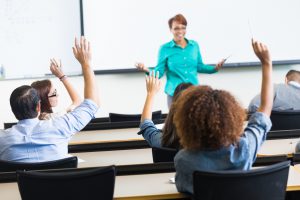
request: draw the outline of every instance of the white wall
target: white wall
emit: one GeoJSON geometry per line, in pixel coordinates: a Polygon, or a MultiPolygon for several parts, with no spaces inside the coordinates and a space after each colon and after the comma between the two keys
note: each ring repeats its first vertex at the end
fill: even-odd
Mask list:
{"type": "MultiPolygon", "coordinates": [[[[99,117],[107,117],[109,112],[128,113],[141,113],[146,93],[145,88],[144,73],[132,73],[134,74],[102,75],[97,75],[96,79],[100,90],[101,107],[97,115],[99,117]]],[[[246,107],[253,96],[259,93],[261,81],[261,72],[260,67],[247,67],[249,68],[226,69],[221,70],[219,73],[210,75],[208,74],[199,74],[200,84],[206,84],[216,88],[229,90],[231,92],[237,97],[244,107],[246,107]]],[[[27,79],[25,80],[6,80],[0,81],[1,100],[0,101],[0,128],[3,128],[3,122],[14,122],[16,120],[10,109],[9,98],[12,91],[17,87],[24,84],[30,84],[37,79],[27,79]]],[[[59,106],[56,110],[61,110],[67,107],[71,102],[62,84],[57,78],[51,78],[58,91],[59,95],[59,106]]],[[[274,68],[273,79],[275,83],[279,83],[284,82],[284,76],[289,69],[293,69],[300,70],[300,65],[296,65],[292,66],[275,66],[274,68]]],[[[166,98],[162,88],[157,96],[153,110],[161,110],[164,112],[168,112],[166,98]]],[[[83,95],[83,81],[82,77],[70,77],[71,81],[81,94],[83,95]]],[[[165,78],[163,78],[163,83],[165,83],[165,78]]]]}

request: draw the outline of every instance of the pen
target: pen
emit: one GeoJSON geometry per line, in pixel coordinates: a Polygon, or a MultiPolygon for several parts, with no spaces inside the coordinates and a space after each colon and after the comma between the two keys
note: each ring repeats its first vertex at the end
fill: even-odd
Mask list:
{"type": "Polygon", "coordinates": [[[230,55],[225,58],[224,57],[224,62],[226,62],[228,58],[229,59],[232,55],[233,54],[230,55]]]}

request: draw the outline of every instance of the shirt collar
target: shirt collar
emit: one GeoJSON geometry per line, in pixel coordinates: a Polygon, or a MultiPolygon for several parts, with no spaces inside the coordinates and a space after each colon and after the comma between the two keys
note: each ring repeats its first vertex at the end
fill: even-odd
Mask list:
{"type": "Polygon", "coordinates": [[[298,88],[300,88],[300,84],[298,82],[294,81],[289,81],[288,84],[294,86],[298,88]]]}
{"type": "Polygon", "coordinates": [[[35,118],[21,120],[17,123],[20,124],[25,124],[26,125],[31,124],[35,124],[40,121],[37,117],[35,118]]]}
{"type": "MultiPolygon", "coordinates": [[[[187,47],[189,45],[194,45],[194,42],[190,40],[189,41],[186,37],[185,39],[187,43],[187,47]]],[[[177,46],[177,45],[173,39],[170,43],[170,47],[172,48],[176,46],[177,46]]]]}

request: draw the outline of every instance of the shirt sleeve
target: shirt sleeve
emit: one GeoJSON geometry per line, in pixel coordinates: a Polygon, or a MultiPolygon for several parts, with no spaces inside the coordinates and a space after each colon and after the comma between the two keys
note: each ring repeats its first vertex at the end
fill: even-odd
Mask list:
{"type": "Polygon", "coordinates": [[[79,131],[85,127],[90,121],[98,110],[98,106],[95,102],[91,101],[93,100],[85,99],[81,104],[72,111],[60,117],[55,118],[52,122],[54,127],[58,127],[57,128],[62,134],[67,136],[68,137],[79,131]]]}
{"type": "Polygon", "coordinates": [[[217,69],[216,71],[215,66],[207,65],[203,63],[202,58],[200,51],[199,45],[196,43],[195,42],[197,54],[197,72],[200,73],[207,73],[209,74],[217,72],[217,69]]]}
{"type": "Polygon", "coordinates": [[[156,73],[158,70],[159,74],[159,78],[160,78],[164,75],[166,67],[167,67],[167,58],[166,51],[164,47],[165,46],[161,46],[159,50],[158,56],[158,60],[157,64],[154,68],[150,68],[150,70],[154,70],[156,73]]]}
{"type": "Polygon", "coordinates": [[[146,118],[140,125],[140,131],[138,132],[139,136],[141,134],[151,147],[161,147],[161,138],[162,134],[161,130],[157,129],[157,128],[154,124],[152,120],[147,120],[146,118]]]}
{"type": "Polygon", "coordinates": [[[259,94],[255,96],[251,101],[248,107],[248,111],[249,113],[253,113],[257,111],[257,110],[260,105],[260,98],[261,98],[260,94],[259,94]]]}
{"type": "Polygon", "coordinates": [[[271,129],[272,123],[269,117],[263,113],[259,112],[255,112],[250,118],[247,126],[245,129],[243,137],[247,138],[248,143],[248,147],[249,153],[250,158],[253,158],[253,162],[255,161],[256,157],[256,155],[263,142],[266,140],[267,132],[271,129]]]}

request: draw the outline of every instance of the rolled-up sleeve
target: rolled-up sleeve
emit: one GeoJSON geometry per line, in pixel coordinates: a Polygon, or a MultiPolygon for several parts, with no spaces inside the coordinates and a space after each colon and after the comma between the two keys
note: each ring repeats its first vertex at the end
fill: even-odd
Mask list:
{"type": "Polygon", "coordinates": [[[250,158],[253,158],[253,162],[256,158],[256,155],[263,142],[266,140],[267,132],[271,129],[272,123],[269,117],[263,113],[259,112],[255,112],[250,118],[247,126],[245,129],[243,137],[245,137],[248,142],[248,147],[250,158]]]}
{"type": "Polygon", "coordinates": [[[140,125],[140,131],[138,132],[139,136],[141,134],[151,147],[161,147],[161,138],[162,134],[161,130],[157,129],[157,128],[154,124],[152,120],[145,119],[140,125]]]}
{"type": "Polygon", "coordinates": [[[72,111],[60,117],[53,119],[53,126],[58,128],[57,129],[63,134],[67,136],[69,136],[79,131],[85,127],[95,115],[98,110],[98,106],[95,102],[91,101],[93,100],[85,99],[81,104],[72,111]]]}

